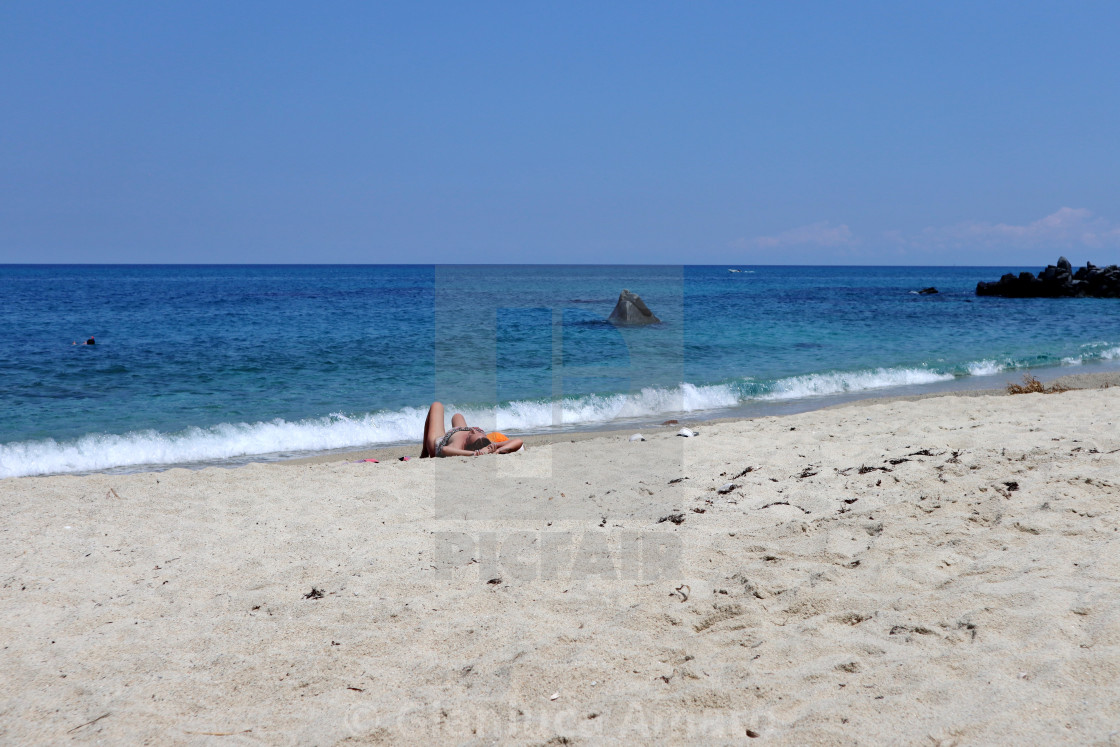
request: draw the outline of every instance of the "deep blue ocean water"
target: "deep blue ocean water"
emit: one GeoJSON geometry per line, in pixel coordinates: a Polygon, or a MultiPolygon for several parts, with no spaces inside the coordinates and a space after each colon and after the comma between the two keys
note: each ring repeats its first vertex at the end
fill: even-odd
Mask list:
{"type": "Polygon", "coordinates": [[[663,420],[667,417],[709,417],[810,407],[839,397],[992,381],[995,387],[1025,369],[1120,364],[1120,301],[1100,299],[1007,299],[975,297],[975,283],[1025,268],[851,267],[696,266],[7,266],[0,266],[0,476],[267,460],[319,451],[418,441],[427,405],[438,398],[483,425],[521,434],[663,420]],[[657,326],[619,329],[605,321],[623,287],[638,292],[663,322],[657,326]],[[914,292],[929,285],[942,292],[926,296],[914,292]],[[76,346],[92,334],[97,344],[76,346]]]}

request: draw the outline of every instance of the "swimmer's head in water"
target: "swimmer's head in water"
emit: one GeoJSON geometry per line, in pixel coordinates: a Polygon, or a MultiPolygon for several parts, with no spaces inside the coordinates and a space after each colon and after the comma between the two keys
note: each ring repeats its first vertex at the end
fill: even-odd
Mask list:
{"type": "Polygon", "coordinates": [[[487,438],[483,437],[467,444],[466,449],[470,451],[475,451],[480,450],[490,445],[491,441],[487,438]]]}

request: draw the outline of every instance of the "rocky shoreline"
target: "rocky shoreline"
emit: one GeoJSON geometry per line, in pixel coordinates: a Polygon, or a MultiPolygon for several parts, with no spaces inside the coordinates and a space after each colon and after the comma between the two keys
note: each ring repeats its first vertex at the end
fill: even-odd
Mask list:
{"type": "Polygon", "coordinates": [[[1014,298],[1043,297],[1053,298],[1066,297],[1120,298],[1120,267],[1113,265],[1101,268],[1087,262],[1085,266],[1074,271],[1070,262],[1063,255],[1056,264],[1047,266],[1037,277],[1029,272],[1021,272],[1017,276],[1011,273],[1003,275],[999,281],[977,283],[976,295],[1014,298]]]}

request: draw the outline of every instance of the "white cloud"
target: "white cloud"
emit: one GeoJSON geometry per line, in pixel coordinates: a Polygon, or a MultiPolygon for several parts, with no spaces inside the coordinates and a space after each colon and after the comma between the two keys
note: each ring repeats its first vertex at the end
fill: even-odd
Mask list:
{"type": "Polygon", "coordinates": [[[730,248],[756,251],[783,250],[786,256],[794,260],[861,261],[898,260],[902,257],[926,261],[951,259],[967,263],[972,262],[1021,260],[1024,256],[1043,258],[1053,252],[1073,252],[1079,250],[1120,250],[1120,224],[1082,208],[1063,207],[1048,215],[1023,224],[970,221],[916,231],[886,230],[879,233],[879,240],[869,244],[853,233],[848,225],[821,221],[772,234],[740,239],[729,243],[730,248]]]}
{"type": "Polygon", "coordinates": [[[773,235],[750,238],[742,238],[732,242],[731,247],[747,249],[804,246],[835,247],[852,245],[859,242],[846,224],[832,226],[828,220],[790,229],[773,235]]]}
{"type": "Polygon", "coordinates": [[[889,238],[917,246],[955,246],[1025,248],[1096,248],[1120,246],[1120,226],[1083,208],[1062,207],[1054,213],[1024,225],[1002,223],[968,222],[937,228],[930,227],[913,237],[899,237],[895,231],[889,238]]]}

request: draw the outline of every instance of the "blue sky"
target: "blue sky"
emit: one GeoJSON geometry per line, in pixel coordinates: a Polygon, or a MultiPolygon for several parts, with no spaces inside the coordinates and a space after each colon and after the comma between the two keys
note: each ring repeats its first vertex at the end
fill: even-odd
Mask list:
{"type": "Polygon", "coordinates": [[[61,3],[44,1],[0,3],[0,262],[525,262],[1044,265],[1063,253],[1075,262],[1120,262],[1120,56],[1116,44],[1120,5],[1114,2],[430,3],[61,3]]]}

